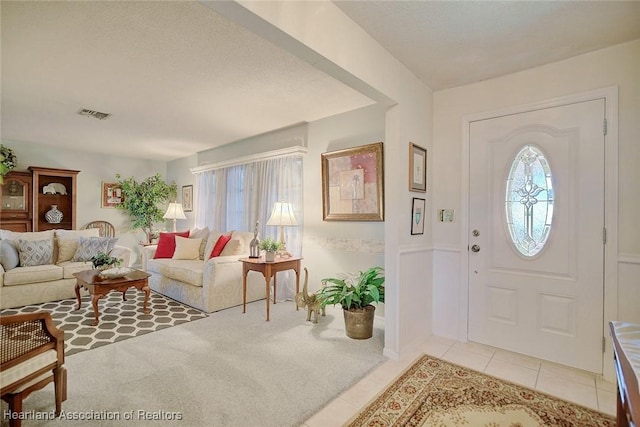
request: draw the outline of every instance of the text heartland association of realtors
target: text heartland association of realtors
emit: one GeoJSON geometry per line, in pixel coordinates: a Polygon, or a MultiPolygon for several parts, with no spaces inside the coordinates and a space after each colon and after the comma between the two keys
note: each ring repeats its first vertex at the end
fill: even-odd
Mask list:
{"type": "Polygon", "coordinates": [[[136,420],[151,421],[155,420],[168,421],[181,421],[184,415],[180,412],[158,411],[134,410],[121,412],[115,411],[62,411],[58,417],[56,416],[54,411],[47,412],[35,411],[15,411],[5,410],[3,413],[3,419],[16,420],[53,420],[57,418],[63,420],[85,420],[90,421],[99,420],[122,421],[136,420]]]}

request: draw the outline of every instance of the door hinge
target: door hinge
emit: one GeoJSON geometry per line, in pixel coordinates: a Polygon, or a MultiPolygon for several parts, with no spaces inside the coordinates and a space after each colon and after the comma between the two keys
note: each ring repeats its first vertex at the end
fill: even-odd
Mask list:
{"type": "Polygon", "coordinates": [[[603,120],[603,135],[607,135],[607,131],[608,127],[607,119],[605,117],[603,120]]]}
{"type": "Polygon", "coordinates": [[[602,340],[602,353],[605,353],[606,345],[606,339],[603,335],[602,340]]]}
{"type": "Polygon", "coordinates": [[[607,230],[605,226],[603,229],[603,244],[606,244],[607,242],[607,230]]]}

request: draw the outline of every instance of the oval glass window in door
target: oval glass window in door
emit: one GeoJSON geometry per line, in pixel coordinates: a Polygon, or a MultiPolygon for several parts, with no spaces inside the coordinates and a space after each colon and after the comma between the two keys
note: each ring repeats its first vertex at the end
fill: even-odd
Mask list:
{"type": "Polygon", "coordinates": [[[505,207],[507,224],[512,242],[518,252],[526,257],[533,257],[542,251],[548,239],[552,225],[554,196],[552,182],[552,173],[546,158],[540,149],[532,145],[528,144],[521,149],[513,160],[506,183],[505,207]]]}

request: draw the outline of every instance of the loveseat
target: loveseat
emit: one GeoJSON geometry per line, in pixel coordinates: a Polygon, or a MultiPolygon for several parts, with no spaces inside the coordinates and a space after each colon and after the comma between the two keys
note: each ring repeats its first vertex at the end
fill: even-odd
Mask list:
{"type": "Polygon", "coordinates": [[[115,244],[117,239],[99,237],[99,229],[89,229],[85,230],[54,230],[21,233],[0,229],[0,308],[10,308],[70,298],[75,298],[75,288],[76,280],[73,274],[85,270],[92,269],[91,256],[99,251],[109,251],[110,255],[122,259],[122,266],[129,266],[131,262],[131,249],[115,244]]]}
{"type": "MultiPolygon", "coordinates": [[[[225,233],[215,231],[209,232],[207,227],[182,234],[162,233],[158,244],[144,247],[142,257],[143,269],[150,274],[149,285],[152,290],[202,311],[210,313],[242,304],[242,262],[238,259],[249,256],[253,233],[236,231],[225,233]],[[175,251],[168,250],[165,243],[175,238],[174,246],[175,251]]],[[[249,274],[247,278],[247,302],[265,298],[265,280],[260,274],[249,274]]]]}

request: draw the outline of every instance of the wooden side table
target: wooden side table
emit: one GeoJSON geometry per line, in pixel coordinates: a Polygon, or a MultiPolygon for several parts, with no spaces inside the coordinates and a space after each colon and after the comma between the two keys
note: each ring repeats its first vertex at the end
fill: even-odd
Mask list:
{"type": "Polygon", "coordinates": [[[280,271],[294,270],[296,274],[296,294],[299,292],[300,266],[301,257],[279,258],[272,262],[266,262],[262,256],[261,258],[241,258],[240,260],[243,264],[243,313],[246,313],[247,285],[247,276],[249,271],[254,271],[262,273],[265,278],[266,288],[266,321],[270,320],[269,316],[270,312],[270,284],[272,276],[274,281],[274,304],[276,304],[276,296],[277,288],[276,273],[280,271]]]}

